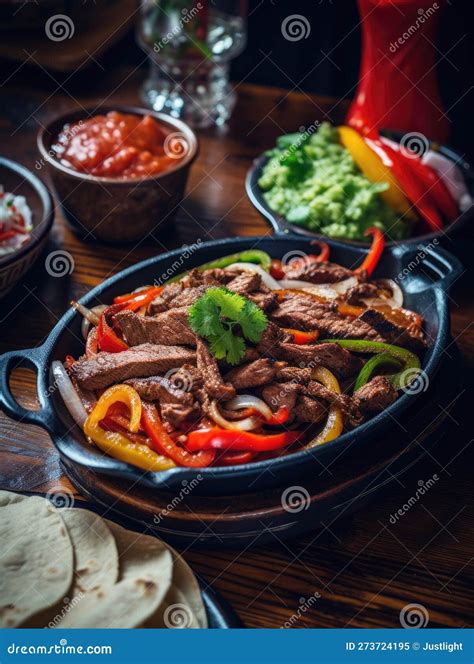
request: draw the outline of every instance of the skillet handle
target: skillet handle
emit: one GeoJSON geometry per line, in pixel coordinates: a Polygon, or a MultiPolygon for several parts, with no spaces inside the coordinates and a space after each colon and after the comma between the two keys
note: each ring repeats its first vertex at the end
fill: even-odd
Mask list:
{"type": "Polygon", "coordinates": [[[409,274],[412,270],[427,268],[437,277],[429,284],[417,282],[413,283],[407,290],[410,292],[421,292],[429,288],[434,287],[447,292],[463,273],[464,269],[460,260],[448,251],[439,246],[434,247],[421,245],[417,247],[401,247],[401,264],[404,266],[399,275],[401,281],[407,270],[409,274]]]}
{"type": "Polygon", "coordinates": [[[0,356],[0,406],[8,416],[17,421],[34,424],[51,431],[54,415],[51,403],[47,396],[45,398],[41,389],[40,390],[43,368],[42,358],[43,354],[43,347],[11,351],[0,356]],[[35,368],[36,372],[36,386],[40,410],[30,410],[20,405],[11,392],[9,382],[12,371],[19,367],[35,368]]]}

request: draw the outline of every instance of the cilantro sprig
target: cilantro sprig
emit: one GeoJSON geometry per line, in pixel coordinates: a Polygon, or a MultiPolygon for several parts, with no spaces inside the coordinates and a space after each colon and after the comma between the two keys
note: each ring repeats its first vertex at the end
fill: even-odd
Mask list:
{"type": "Polygon", "coordinates": [[[255,343],[259,342],[268,322],[265,313],[252,301],[223,287],[211,287],[189,308],[189,323],[194,332],[207,340],[211,351],[217,359],[224,359],[230,364],[237,364],[245,354],[245,340],[255,343]]]}

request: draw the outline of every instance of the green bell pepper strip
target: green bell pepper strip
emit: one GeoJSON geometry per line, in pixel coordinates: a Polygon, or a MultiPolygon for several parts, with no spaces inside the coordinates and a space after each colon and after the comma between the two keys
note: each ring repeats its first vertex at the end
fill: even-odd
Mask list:
{"type": "MultiPolygon", "coordinates": [[[[272,260],[268,253],[264,252],[265,251],[251,249],[241,252],[225,256],[203,264],[197,267],[200,272],[209,269],[220,268],[224,268],[238,262],[254,263],[260,265],[265,271],[269,272],[270,270],[272,260]]],[[[181,280],[189,272],[185,272],[174,277],[168,280],[167,283],[171,283],[181,280]]]]}
{"type": "MultiPolygon", "coordinates": [[[[362,340],[330,339],[319,340],[319,343],[335,343],[348,350],[353,352],[382,354],[383,353],[389,355],[403,365],[402,371],[387,377],[396,389],[400,389],[405,387],[416,378],[416,374],[414,370],[421,369],[421,364],[419,358],[413,353],[401,347],[381,342],[362,340]]],[[[355,384],[359,383],[360,375],[359,375],[355,384]]]]}
{"type": "MultiPolygon", "coordinates": [[[[360,372],[356,380],[354,387],[354,391],[356,391],[367,383],[373,376],[376,370],[382,367],[388,367],[396,369],[400,369],[403,365],[400,361],[387,353],[381,353],[375,356],[368,360],[360,372]]],[[[390,379],[392,376],[386,376],[390,379]]]]}

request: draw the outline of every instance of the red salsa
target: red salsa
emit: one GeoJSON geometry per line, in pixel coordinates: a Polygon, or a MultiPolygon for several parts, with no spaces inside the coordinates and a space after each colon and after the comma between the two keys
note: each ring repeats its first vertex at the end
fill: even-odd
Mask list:
{"type": "Polygon", "coordinates": [[[185,156],[187,151],[184,137],[169,132],[152,117],[125,114],[113,111],[103,115],[99,115],[72,125],[65,125],[56,140],[53,149],[60,163],[77,171],[90,174],[95,176],[126,179],[147,177],[159,174],[167,170],[185,156]]]}

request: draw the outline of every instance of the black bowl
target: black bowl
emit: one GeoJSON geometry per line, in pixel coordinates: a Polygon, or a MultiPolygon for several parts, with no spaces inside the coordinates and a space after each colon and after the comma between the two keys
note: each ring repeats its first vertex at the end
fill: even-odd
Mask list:
{"type": "MultiPolygon", "coordinates": [[[[281,215],[273,211],[268,205],[258,184],[263,169],[269,159],[265,154],[255,159],[252,166],[247,173],[245,185],[247,194],[251,202],[254,206],[270,224],[277,235],[293,233],[309,238],[327,241],[329,237],[314,232],[289,222],[281,215]]],[[[474,205],[464,211],[453,221],[440,231],[415,235],[399,242],[386,240],[387,246],[428,243],[435,239],[440,239],[446,236],[451,237],[469,223],[474,223],[474,205]]],[[[463,174],[466,186],[472,198],[474,199],[474,169],[460,154],[451,148],[431,142],[428,149],[436,151],[456,164],[463,174]]],[[[383,135],[395,141],[400,141],[402,135],[397,132],[382,131],[383,135]]],[[[358,246],[366,246],[367,242],[361,242],[343,239],[341,241],[358,246]]]]}
{"type": "MultiPolygon", "coordinates": [[[[316,449],[299,451],[280,458],[237,466],[198,469],[176,468],[159,473],[145,472],[135,467],[106,456],[88,444],[81,430],[74,424],[52,380],[50,369],[53,360],[62,360],[68,354],[78,357],[84,351],[80,330],[81,317],[72,308],[58,322],[43,345],[37,348],[10,352],[0,357],[0,405],[12,418],[41,426],[49,432],[59,452],[70,462],[88,467],[92,470],[131,480],[157,489],[180,490],[183,482],[195,480],[193,493],[205,495],[228,495],[278,486],[297,479],[319,466],[318,458],[326,464],[337,457],[346,445],[358,445],[362,453],[373,440],[393,425],[393,418],[401,418],[405,410],[418,399],[418,394],[405,393],[385,411],[359,427],[316,449]],[[13,368],[19,365],[31,365],[37,369],[37,388],[40,405],[40,411],[29,411],[17,403],[9,389],[9,377],[13,368]]],[[[461,263],[444,249],[418,249],[412,246],[390,247],[382,257],[375,276],[397,278],[403,287],[407,307],[422,314],[429,343],[423,364],[426,380],[431,381],[438,370],[449,335],[448,288],[461,273],[461,263]]],[[[180,272],[221,256],[257,247],[280,259],[290,251],[309,251],[308,241],[295,236],[283,238],[259,237],[235,238],[201,244],[193,251],[187,247],[185,260],[182,250],[173,251],[140,263],[117,274],[95,288],[80,301],[88,307],[108,301],[120,293],[129,292],[141,284],[150,283],[168,271],[175,272],[178,264],[180,272]]],[[[368,251],[364,248],[329,240],[332,260],[351,268],[361,261],[368,251]]]]}

